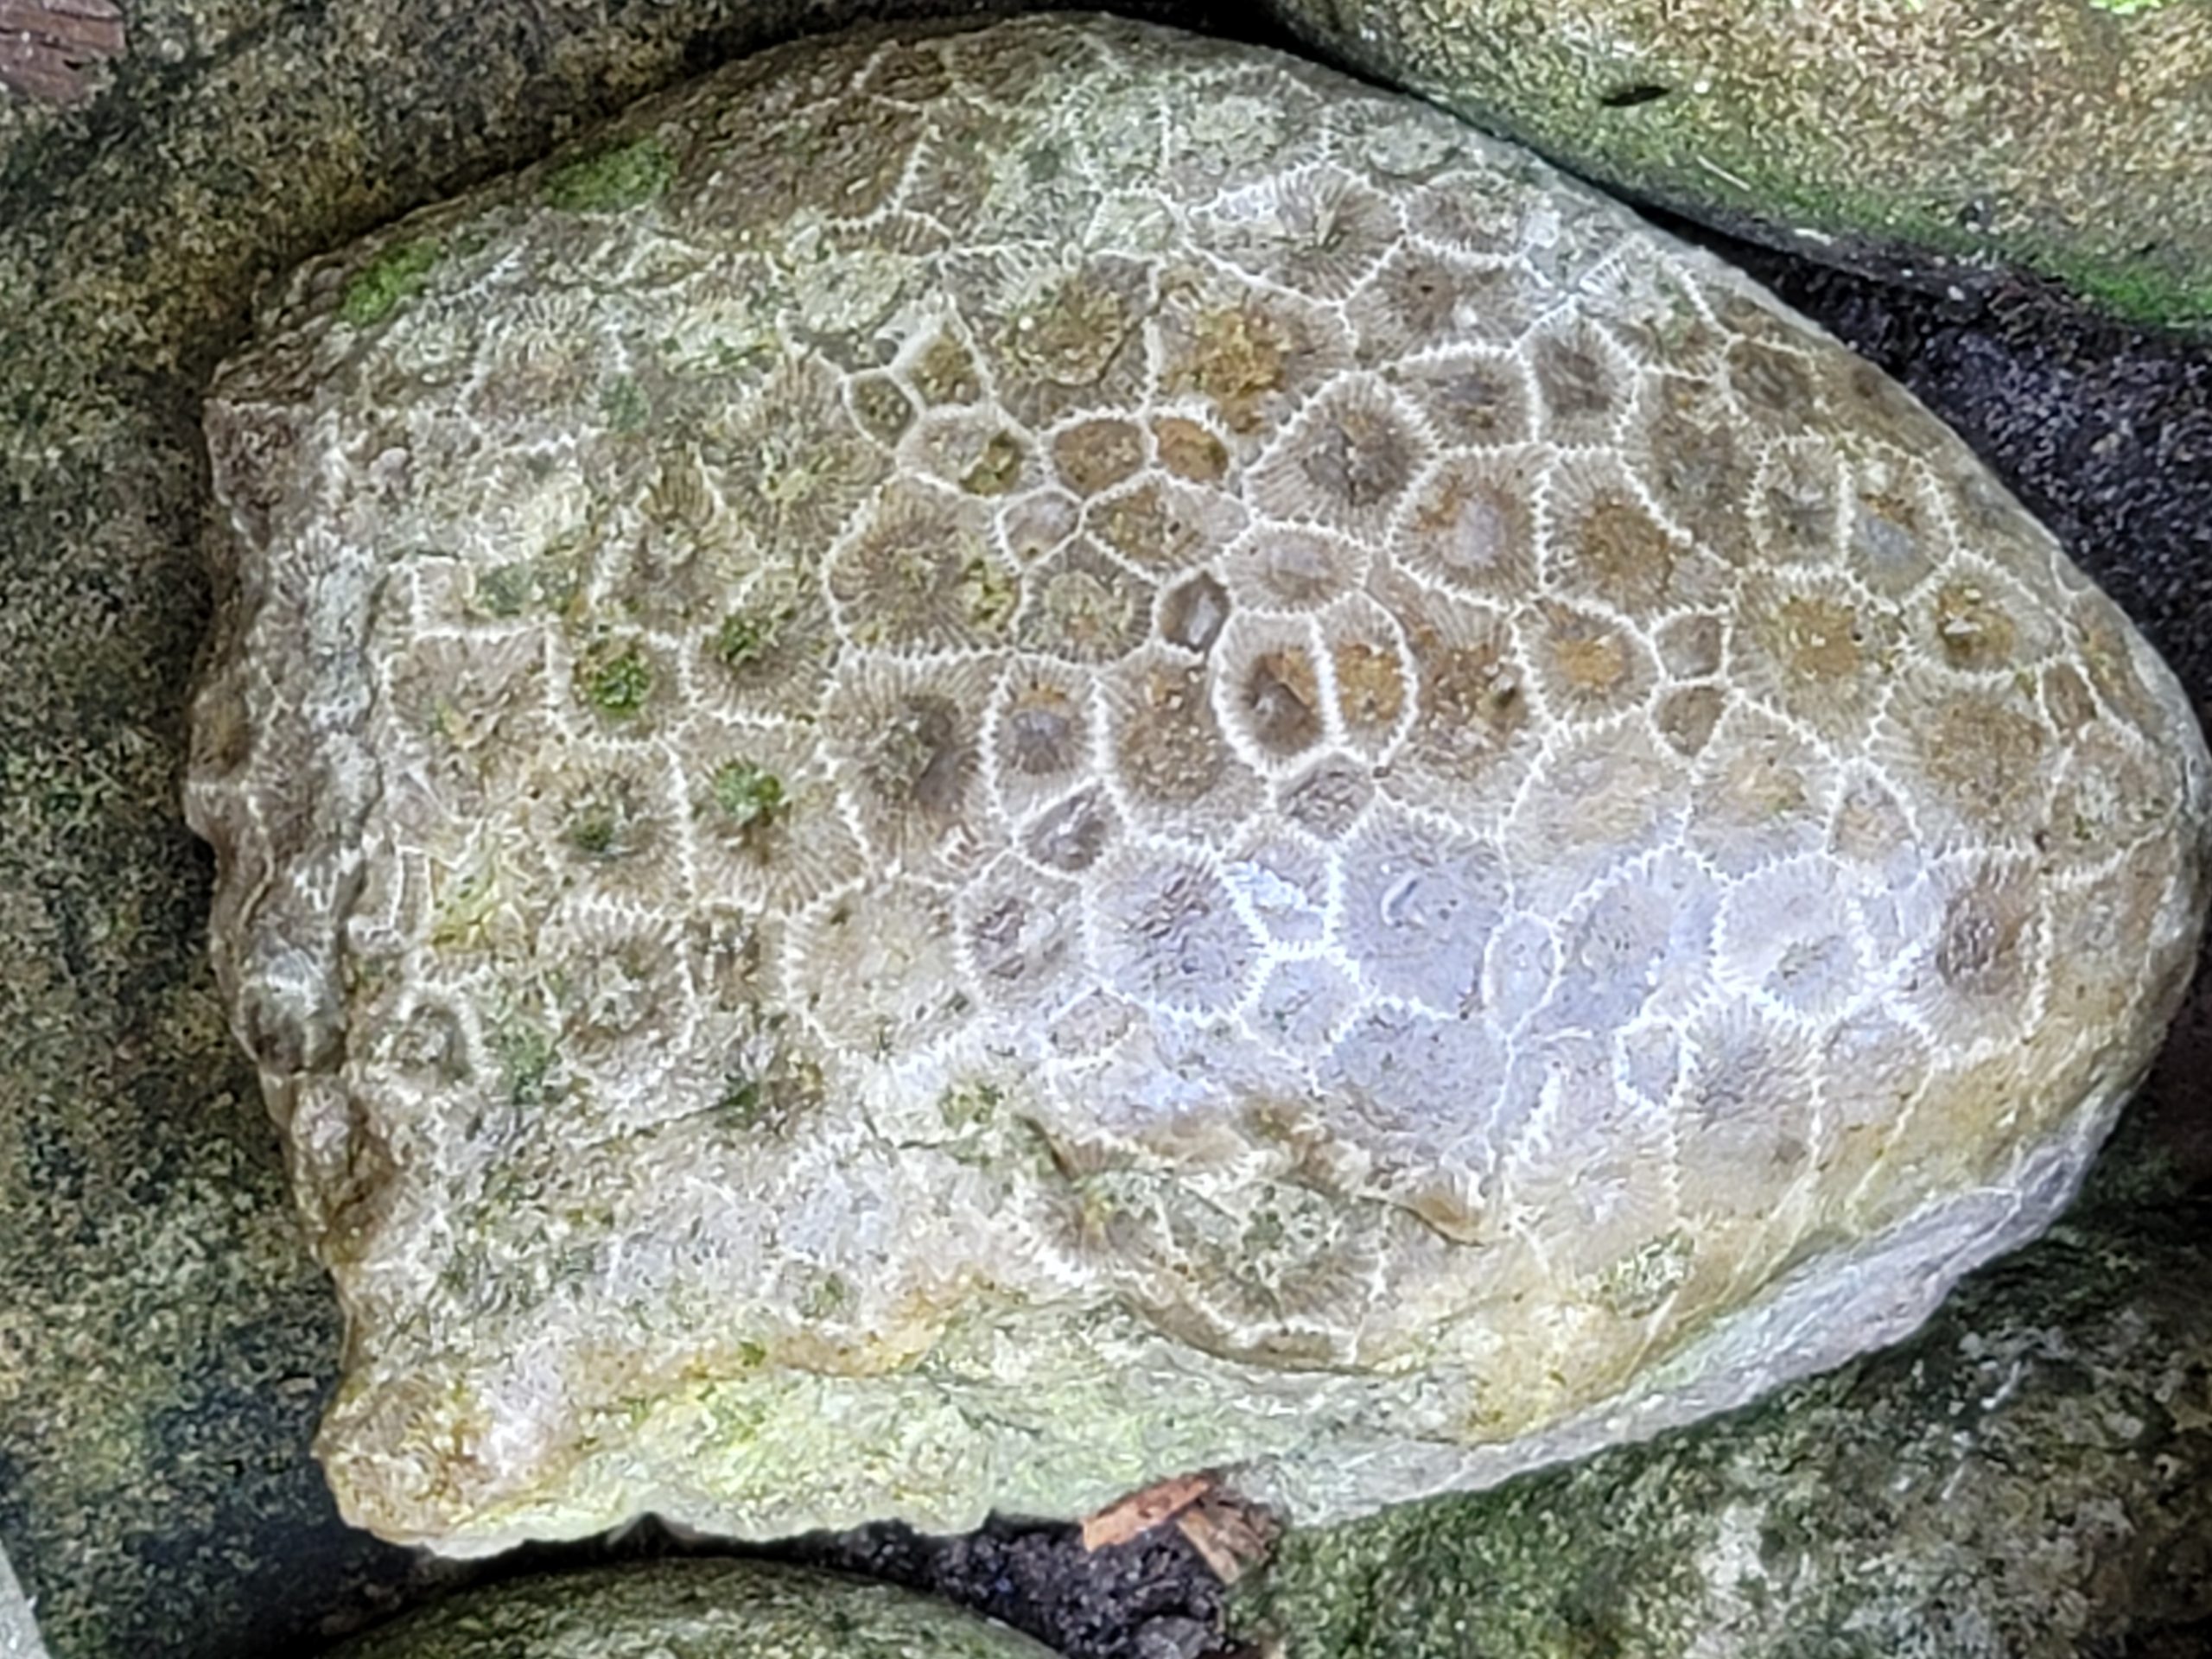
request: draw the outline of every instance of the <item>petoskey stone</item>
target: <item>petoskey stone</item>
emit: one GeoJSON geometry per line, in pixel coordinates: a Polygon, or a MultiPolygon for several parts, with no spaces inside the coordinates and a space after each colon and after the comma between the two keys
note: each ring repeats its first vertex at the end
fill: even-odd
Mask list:
{"type": "Polygon", "coordinates": [[[584,146],[302,270],[209,399],[224,594],[195,723],[188,813],[219,852],[214,962],[286,1140],[300,1205],[347,1313],[346,1371],[319,1446],[346,1513],[385,1535],[462,1553],[600,1528],[644,1507],[727,1533],[1080,1510],[1157,1476],[1209,1465],[1307,1520],[1463,1485],[1688,1420],[1908,1332],[1961,1274],[2055,1216],[2149,1058],[2190,963],[2204,893],[2207,755],[2183,696],[2156,656],[1953,435],[1902,391],[1731,270],[1446,115],[1280,56],[1098,18],[1051,17],[799,43],[638,108],[584,146]]]}

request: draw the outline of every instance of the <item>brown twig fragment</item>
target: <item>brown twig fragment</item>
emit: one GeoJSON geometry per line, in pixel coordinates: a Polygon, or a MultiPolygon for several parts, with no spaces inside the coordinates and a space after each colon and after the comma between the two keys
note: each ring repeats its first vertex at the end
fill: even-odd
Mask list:
{"type": "Polygon", "coordinates": [[[1085,1519],[1082,1524],[1082,1541],[1087,1552],[1127,1542],[1177,1516],[1216,1488],[1212,1476],[1201,1473],[1169,1478],[1126,1496],[1085,1519]]]}
{"type": "Polygon", "coordinates": [[[91,66],[122,54],[126,44],[123,13],[111,0],[0,0],[0,83],[34,99],[65,106],[80,104],[92,92],[81,72],[91,66]]]}
{"type": "Polygon", "coordinates": [[[1216,1490],[1177,1516],[1175,1526],[1224,1585],[1234,1585],[1252,1567],[1266,1561],[1281,1531],[1280,1523],[1268,1511],[1216,1490]]]}
{"type": "Polygon", "coordinates": [[[1233,1497],[1212,1474],[1202,1472],[1168,1478],[1133,1492],[1084,1520],[1081,1535],[1086,1551],[1126,1543],[1171,1521],[1224,1585],[1234,1584],[1253,1566],[1266,1559],[1281,1529],[1268,1511],[1233,1497]]]}

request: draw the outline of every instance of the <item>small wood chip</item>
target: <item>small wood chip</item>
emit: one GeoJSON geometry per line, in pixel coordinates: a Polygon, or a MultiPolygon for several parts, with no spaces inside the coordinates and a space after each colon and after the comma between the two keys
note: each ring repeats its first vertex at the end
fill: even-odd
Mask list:
{"type": "Polygon", "coordinates": [[[1082,1541],[1086,1552],[1129,1541],[1177,1516],[1214,1489],[1217,1483],[1210,1474],[1202,1473],[1170,1478],[1131,1493],[1089,1516],[1082,1522],[1082,1541]]]}
{"type": "Polygon", "coordinates": [[[1280,1523],[1266,1510],[1216,1489],[1175,1517],[1178,1529],[1224,1585],[1234,1585],[1250,1569],[1266,1561],[1281,1531],[1280,1523]]]}

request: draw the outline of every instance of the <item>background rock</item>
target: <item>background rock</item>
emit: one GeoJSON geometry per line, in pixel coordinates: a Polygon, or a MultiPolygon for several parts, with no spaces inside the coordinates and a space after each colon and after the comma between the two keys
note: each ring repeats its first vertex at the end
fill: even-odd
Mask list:
{"type": "MultiPolygon", "coordinates": [[[[270,1126],[222,1026],[204,957],[209,861],[176,816],[186,688],[209,607],[196,537],[207,498],[198,404],[209,371],[243,338],[254,283],[395,213],[528,158],[561,131],[650,87],[772,37],[777,8],[396,4],[375,9],[202,0],[134,7],[131,54],[99,71],[99,102],[67,112],[0,93],[0,1528],[60,1659],[293,1659],[331,1630],[425,1592],[442,1574],[339,1524],[307,1444],[336,1371],[336,1309],[294,1230],[270,1126]],[[210,1297],[180,1307],[165,1275],[183,1263],[204,1275],[210,1297]]],[[[1795,270],[1788,295],[1877,356],[1986,451],[2089,569],[2138,611],[2204,707],[2212,688],[2201,583],[2212,563],[2212,466],[2201,465],[2212,353],[2095,323],[2035,296],[1955,306],[1845,277],[1795,270]]],[[[1082,1654],[1126,1655],[1104,1603],[1053,1637],[1082,1654]]],[[[971,1548],[946,1582],[980,1597],[1020,1577],[971,1548]]],[[[2212,1120],[2200,1086],[2145,1103],[2183,1132],[2212,1120]]],[[[2139,1597],[2128,1585],[2091,1586],[2095,1606],[2113,1622],[2139,1597]]],[[[1157,1608],[1178,1593],[1166,1562],[1128,1605],[1157,1608]]]]}
{"type": "Polygon", "coordinates": [[[760,1562],[668,1560],[512,1581],[456,1595],[344,1645],[330,1659],[632,1659],[648,1653],[658,1659],[1051,1659],[1050,1650],[1013,1631],[893,1587],[760,1562]]]}
{"type": "Polygon", "coordinates": [[[1740,0],[1277,0],[1274,9],[1312,41],[1370,74],[1435,97],[1480,124],[1519,138],[1577,173],[1738,233],[1776,239],[1812,257],[1972,283],[1999,264],[2041,270],[2133,319],[2212,328],[2212,179],[2202,160],[2212,141],[2212,13],[2192,3],[2099,3],[2099,0],[1942,0],[1923,6],[1767,6],[1740,0]]]}
{"type": "MultiPolygon", "coordinates": [[[[2037,1244],[1974,1278],[1910,1343],[1793,1388],[1710,1426],[1478,1495],[1411,1505],[1348,1526],[1293,1535],[1262,1580],[1236,1596],[1231,1616],[1246,1634],[1280,1637],[1286,1659],[1453,1659],[1471,1653],[1637,1655],[1642,1659],[1887,1659],[1897,1655],[2056,1659],[2091,1654],[2183,1659],[2212,1641],[2212,1319],[2203,1291],[2212,1263],[2202,1207],[2141,1215],[2141,1191],[2117,1187],[2037,1244]]],[[[2132,1137],[2115,1155],[2141,1160],[2151,1149],[2132,1137]]]]}

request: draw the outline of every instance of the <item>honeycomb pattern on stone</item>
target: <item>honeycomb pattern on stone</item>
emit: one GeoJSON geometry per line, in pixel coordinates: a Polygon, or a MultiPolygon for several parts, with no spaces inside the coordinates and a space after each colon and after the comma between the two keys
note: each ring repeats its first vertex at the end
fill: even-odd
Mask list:
{"type": "Polygon", "coordinates": [[[636,111],[591,146],[302,271],[209,405],[229,587],[198,715],[189,810],[221,853],[215,958],[287,1137],[303,1208],[350,1313],[349,1372],[322,1442],[341,1499],[378,1531],[461,1550],[603,1524],[644,1503],[728,1531],[1086,1503],[1175,1468],[1245,1462],[1257,1487],[1308,1516],[1477,1479],[1719,1407],[1910,1327],[1960,1273],[2053,1215],[2148,1057],[2189,963],[2202,896],[2206,756],[2171,677],[2037,524],[1905,393],[1734,273],[1445,116],[1278,57],[1113,22],[1050,20],[802,45],[636,111]]]}

